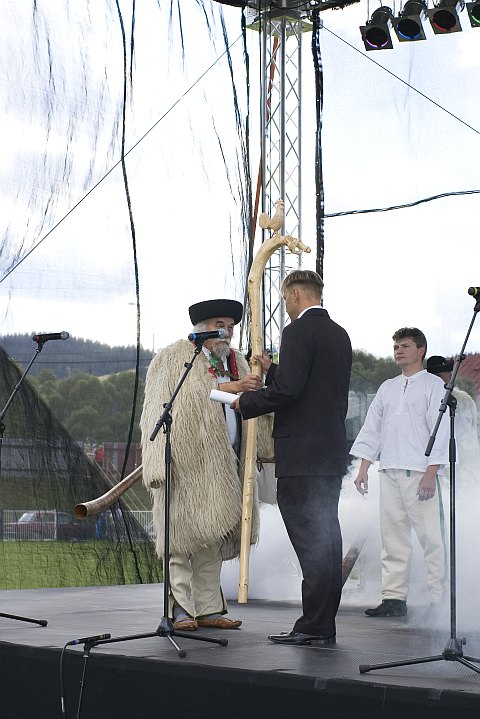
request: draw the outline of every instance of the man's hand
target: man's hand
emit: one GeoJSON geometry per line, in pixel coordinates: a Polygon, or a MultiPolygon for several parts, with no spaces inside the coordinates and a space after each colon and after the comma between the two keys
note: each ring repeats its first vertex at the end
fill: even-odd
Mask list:
{"type": "Polygon", "coordinates": [[[239,398],[238,396],[230,405],[230,407],[234,410],[239,412],[240,411],[239,404],[239,398]]]}
{"type": "Polygon", "coordinates": [[[218,388],[221,391],[233,393],[240,393],[244,391],[252,391],[260,389],[264,386],[262,378],[250,373],[241,379],[228,382],[219,383],[218,388]]]}
{"type": "Polygon", "coordinates": [[[422,501],[428,500],[434,497],[436,492],[436,474],[431,474],[432,473],[427,471],[423,476],[419,483],[417,491],[418,499],[422,501]]]}
{"type": "Polygon", "coordinates": [[[364,495],[368,493],[368,470],[360,470],[354,482],[357,489],[360,494],[364,495]]]}
{"type": "Polygon", "coordinates": [[[253,391],[261,389],[264,385],[262,378],[256,375],[252,374],[248,374],[241,379],[236,382],[238,387],[237,392],[249,391],[253,391]]]}
{"type": "Polygon", "coordinates": [[[365,459],[362,459],[358,473],[354,483],[357,489],[360,494],[364,495],[368,493],[368,470],[370,466],[371,462],[365,459]]]}
{"type": "Polygon", "coordinates": [[[263,374],[266,374],[272,363],[271,357],[267,352],[263,351],[261,355],[253,355],[252,358],[258,361],[261,366],[263,374]]]}

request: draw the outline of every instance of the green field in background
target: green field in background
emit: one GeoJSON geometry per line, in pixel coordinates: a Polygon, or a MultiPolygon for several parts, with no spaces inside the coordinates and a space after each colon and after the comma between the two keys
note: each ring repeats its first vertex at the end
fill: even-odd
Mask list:
{"type": "Polygon", "coordinates": [[[0,589],[22,589],[56,587],[89,586],[105,586],[140,583],[139,574],[145,582],[162,582],[162,563],[156,558],[153,545],[149,543],[142,543],[135,558],[128,544],[108,541],[83,542],[51,541],[1,541],[0,546],[0,589]]]}

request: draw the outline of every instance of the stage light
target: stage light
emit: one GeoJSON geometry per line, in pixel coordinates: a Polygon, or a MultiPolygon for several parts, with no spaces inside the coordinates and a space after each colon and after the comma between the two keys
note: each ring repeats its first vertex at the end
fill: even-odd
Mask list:
{"type": "Polygon", "coordinates": [[[374,11],[365,26],[360,27],[363,42],[367,51],[389,49],[393,48],[390,32],[390,28],[393,18],[393,14],[392,9],[386,6],[382,6],[374,11]]]}
{"type": "Polygon", "coordinates": [[[465,8],[465,0],[440,0],[433,9],[428,10],[427,13],[433,30],[435,34],[443,34],[463,31],[459,20],[458,13],[465,8]]]}
{"type": "Polygon", "coordinates": [[[473,28],[480,27],[480,2],[471,2],[466,5],[470,22],[473,28]]]}
{"type": "Polygon", "coordinates": [[[408,0],[405,4],[403,9],[400,13],[398,17],[393,20],[394,29],[398,39],[401,42],[406,42],[422,40],[426,39],[422,24],[422,20],[426,18],[427,14],[427,6],[425,0],[408,0]]]}

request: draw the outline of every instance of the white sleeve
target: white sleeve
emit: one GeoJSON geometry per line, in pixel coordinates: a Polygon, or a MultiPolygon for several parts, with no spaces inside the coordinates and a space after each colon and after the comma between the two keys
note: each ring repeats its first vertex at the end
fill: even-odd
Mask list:
{"type": "Polygon", "coordinates": [[[353,456],[373,462],[378,458],[380,450],[381,431],[383,414],[382,387],[380,387],[368,410],[364,423],[350,451],[353,456]]]}

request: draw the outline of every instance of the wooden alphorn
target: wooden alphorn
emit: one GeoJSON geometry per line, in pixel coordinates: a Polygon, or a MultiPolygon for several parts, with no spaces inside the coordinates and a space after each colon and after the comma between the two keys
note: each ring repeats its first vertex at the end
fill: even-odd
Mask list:
{"type": "Polygon", "coordinates": [[[135,470],[109,490],[98,498],[75,506],[74,511],[75,516],[79,519],[84,519],[89,516],[96,514],[108,508],[116,501],[135,483],[142,478],[143,466],[139,465],[135,470]]]}

